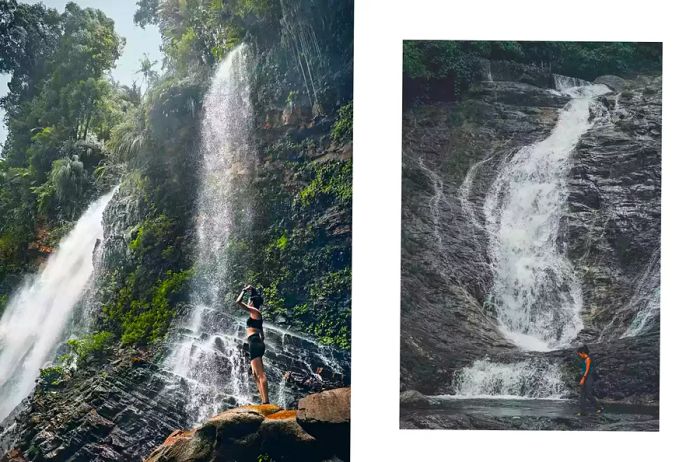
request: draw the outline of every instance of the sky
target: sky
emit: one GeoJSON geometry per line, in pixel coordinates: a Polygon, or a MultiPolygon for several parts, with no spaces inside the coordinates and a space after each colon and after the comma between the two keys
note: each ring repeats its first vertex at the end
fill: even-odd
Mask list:
{"type": "MultiPolygon", "coordinates": [[[[162,61],[162,53],[160,52],[161,38],[156,26],[150,25],[143,29],[133,23],[133,16],[136,10],[137,0],[71,0],[80,6],[100,9],[109,17],[114,20],[116,32],[122,37],[126,39],[126,43],[120,57],[111,73],[114,79],[125,85],[130,85],[133,80],[139,81],[140,77],[137,73],[140,61],[145,53],[149,56],[149,59],[157,61],[156,69],[160,69],[162,61]]],[[[28,3],[32,4],[43,3],[48,7],[63,12],[68,0],[21,0],[21,3],[28,3]]],[[[4,96],[8,91],[7,86],[10,76],[0,74],[0,96],[4,96]]],[[[0,111],[0,143],[4,142],[7,134],[4,122],[4,111],[0,111]]]]}

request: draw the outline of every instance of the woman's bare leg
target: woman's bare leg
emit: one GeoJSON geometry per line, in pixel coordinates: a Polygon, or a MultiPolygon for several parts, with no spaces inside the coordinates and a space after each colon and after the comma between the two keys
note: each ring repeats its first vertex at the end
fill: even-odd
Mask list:
{"type": "Polygon", "coordinates": [[[261,398],[263,403],[269,403],[267,380],[263,364],[262,359],[263,358],[259,357],[252,360],[251,364],[258,388],[261,398]]]}

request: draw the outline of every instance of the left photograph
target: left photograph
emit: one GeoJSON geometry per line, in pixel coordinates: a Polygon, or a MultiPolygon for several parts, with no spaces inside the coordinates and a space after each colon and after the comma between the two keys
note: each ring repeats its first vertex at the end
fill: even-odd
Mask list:
{"type": "Polygon", "coordinates": [[[353,60],[353,0],[79,0],[7,1],[0,3],[0,411],[0,461],[317,461],[350,459],[350,403],[353,60]]]}

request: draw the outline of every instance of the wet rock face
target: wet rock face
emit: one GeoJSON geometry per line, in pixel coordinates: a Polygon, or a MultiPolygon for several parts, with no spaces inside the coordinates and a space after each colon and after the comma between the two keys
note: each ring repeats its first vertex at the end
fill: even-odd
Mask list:
{"type": "Polygon", "coordinates": [[[310,395],[300,401],[299,410],[282,410],[274,405],[261,405],[245,406],[229,410],[211,418],[199,427],[188,431],[176,430],[147,458],[146,462],[244,461],[273,460],[302,461],[316,461],[336,459],[349,460],[350,388],[345,388],[310,395]],[[339,425],[343,426],[344,433],[339,433],[339,425]]]}
{"type": "MultiPolygon", "coordinates": [[[[88,369],[59,388],[39,391],[30,397],[25,408],[17,417],[17,426],[2,438],[0,452],[9,451],[7,455],[20,454],[28,460],[57,461],[69,460],[80,461],[141,461],[161,441],[175,429],[187,425],[184,409],[184,397],[181,391],[165,387],[168,381],[153,363],[125,354],[104,369],[88,369]]],[[[13,423],[7,420],[2,424],[7,428],[13,423]]]]}
{"type": "Polygon", "coordinates": [[[437,104],[416,107],[404,115],[402,205],[401,390],[412,388],[427,394],[450,393],[454,371],[460,366],[484,355],[486,351],[512,348],[497,331],[495,320],[483,304],[491,279],[489,263],[485,248],[488,239],[483,228],[484,217],[480,207],[466,207],[461,199],[467,197],[471,202],[482,203],[499,165],[519,148],[545,138],[556,122],[558,110],[566,104],[567,99],[541,88],[522,83],[495,81],[473,88],[462,102],[437,104]],[[471,168],[476,173],[469,182],[465,180],[471,168]]]}
{"type": "MultiPolygon", "coordinates": [[[[565,229],[569,258],[574,262],[583,283],[586,330],[581,336],[583,341],[617,338],[625,332],[642,304],[655,302],[649,298],[658,297],[659,280],[661,169],[661,77],[640,79],[626,82],[624,91],[603,97],[602,102],[609,110],[610,123],[589,132],[581,140],[572,157],[573,164],[569,177],[568,211],[565,229]]],[[[658,330],[658,316],[649,322],[649,328],[658,330]]]]}
{"type": "MultiPolygon", "coordinates": [[[[530,356],[514,348],[498,331],[494,312],[490,309],[486,298],[492,282],[492,269],[487,250],[488,239],[483,210],[484,199],[501,167],[518,149],[548,137],[568,99],[543,87],[524,83],[520,76],[512,77],[515,81],[499,81],[509,75],[492,68],[493,82],[485,82],[471,89],[460,102],[416,106],[404,113],[402,217],[401,391],[413,389],[428,395],[453,392],[452,383],[455,371],[487,356],[513,362],[530,356]]],[[[610,373],[598,386],[601,394],[610,399],[648,402],[658,400],[658,304],[659,247],[660,221],[661,77],[622,78],[606,75],[599,80],[613,90],[592,107],[591,119],[602,114],[602,121],[584,135],[572,153],[565,210],[560,225],[558,243],[566,253],[582,285],[584,328],[572,344],[587,342],[596,348],[610,373]],[[649,307],[650,315],[639,332],[630,332],[638,314],[649,307]]],[[[549,355],[565,366],[573,362],[568,351],[549,355]]]]}

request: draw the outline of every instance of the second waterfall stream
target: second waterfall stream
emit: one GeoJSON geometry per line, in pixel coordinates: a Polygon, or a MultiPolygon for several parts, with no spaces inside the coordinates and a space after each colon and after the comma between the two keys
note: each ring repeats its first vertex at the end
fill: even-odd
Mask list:
{"type": "Polygon", "coordinates": [[[41,369],[53,360],[56,350],[68,335],[67,330],[75,309],[93,279],[94,261],[94,251],[103,239],[103,213],[114,193],[114,189],[92,203],[78,220],[73,228],[60,242],[39,273],[27,278],[24,283],[12,296],[5,311],[0,319],[0,422],[33,390],[41,369]]]}
{"type": "MultiPolygon", "coordinates": [[[[555,75],[556,90],[572,98],[561,111],[554,129],[545,139],[518,150],[500,170],[485,199],[484,213],[488,235],[488,254],[492,265],[493,283],[487,301],[493,309],[501,334],[522,351],[547,351],[568,347],[583,327],[581,312],[583,302],[581,285],[572,265],[566,257],[566,246],[559,241],[559,229],[568,197],[567,178],[571,165],[570,157],[581,137],[595,125],[604,113],[596,98],[610,91],[608,87],[555,75]]],[[[492,396],[538,398],[560,398],[564,388],[558,368],[540,360],[498,365],[482,359],[459,371],[455,379],[456,395],[471,397],[492,396]]]]}

